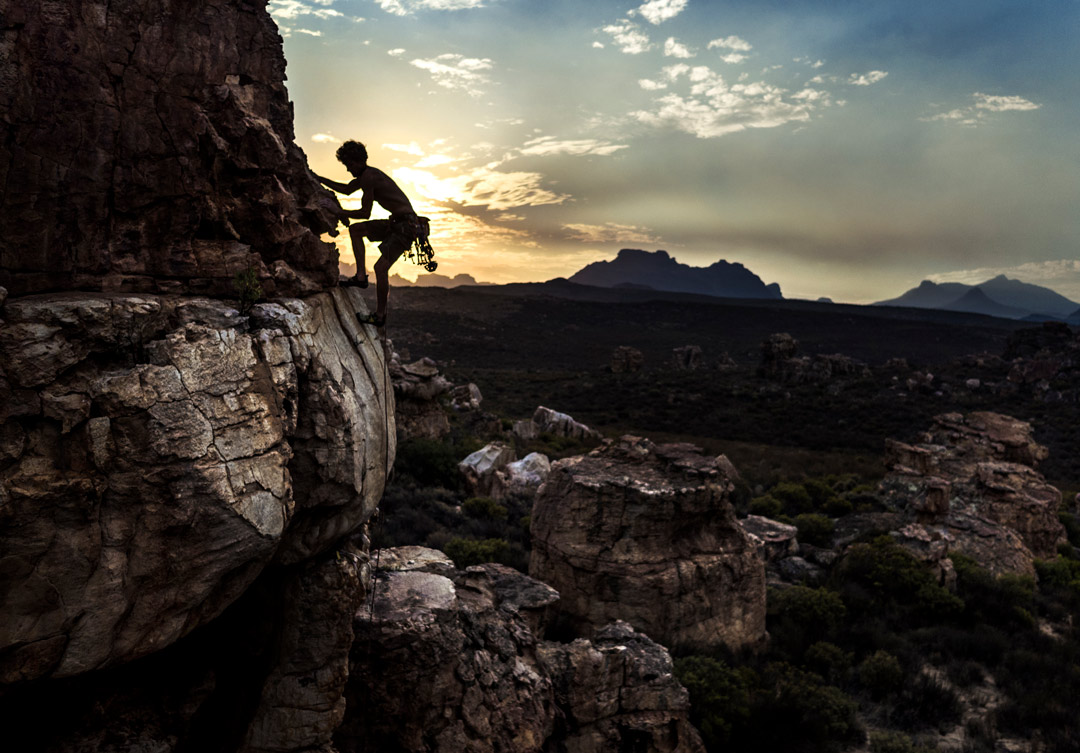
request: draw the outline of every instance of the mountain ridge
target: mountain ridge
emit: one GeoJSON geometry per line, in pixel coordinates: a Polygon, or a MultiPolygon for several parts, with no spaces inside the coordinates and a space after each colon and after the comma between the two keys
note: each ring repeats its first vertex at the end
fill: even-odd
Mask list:
{"type": "Polygon", "coordinates": [[[776,283],[768,284],[740,263],[720,260],[707,267],[695,267],[679,262],[665,251],[650,252],[640,249],[621,249],[614,260],[595,262],[587,265],[567,279],[571,282],[598,287],[637,287],[662,291],[703,294],[717,297],[779,299],[783,298],[780,288],[776,283]]]}
{"type": "Polygon", "coordinates": [[[926,279],[896,298],[875,302],[874,306],[897,306],[962,311],[1006,318],[1068,320],[1073,316],[1080,324],[1080,305],[1049,288],[1012,279],[1002,274],[976,285],[961,283],[936,283],[926,279]]]}

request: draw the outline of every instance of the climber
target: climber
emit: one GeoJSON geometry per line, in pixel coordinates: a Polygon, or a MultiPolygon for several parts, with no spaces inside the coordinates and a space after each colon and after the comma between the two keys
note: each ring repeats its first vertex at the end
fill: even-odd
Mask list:
{"type": "Polygon", "coordinates": [[[385,325],[389,286],[388,271],[405,250],[411,246],[421,231],[419,221],[409,200],[399,186],[385,173],[367,164],[367,148],[361,143],[351,140],[341,144],[336,153],[336,157],[354,177],[349,183],[340,183],[312,173],[325,186],[339,193],[352,194],[358,189],[363,191],[361,209],[342,212],[342,220],[347,226],[349,218],[366,221],[350,225],[349,230],[357,266],[356,275],[342,284],[367,288],[368,278],[366,271],[364,238],[379,242],[380,258],[374,263],[377,305],[374,314],[358,315],[361,322],[381,327],[385,325]],[[375,202],[390,213],[390,218],[383,220],[369,220],[375,202]]]}

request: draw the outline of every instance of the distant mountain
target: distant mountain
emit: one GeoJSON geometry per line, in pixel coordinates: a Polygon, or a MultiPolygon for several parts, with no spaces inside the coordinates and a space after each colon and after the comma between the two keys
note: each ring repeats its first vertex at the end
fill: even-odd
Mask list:
{"type": "Polygon", "coordinates": [[[958,299],[940,308],[947,310],[981,314],[1003,318],[1021,319],[1030,315],[1030,311],[1001,304],[990,298],[981,287],[971,287],[958,299]]]}
{"type": "Polygon", "coordinates": [[[971,312],[1006,318],[1040,320],[1060,320],[1076,313],[1078,304],[1048,288],[1011,279],[1001,275],[975,286],[958,283],[935,283],[927,280],[897,298],[879,302],[873,305],[901,306],[971,312]]]}
{"type": "Polygon", "coordinates": [[[1066,322],[1072,325],[1080,326],[1080,307],[1076,311],[1066,318],[1066,322]]]}
{"type": "Polygon", "coordinates": [[[708,267],[694,267],[678,262],[664,251],[649,252],[637,249],[621,249],[615,260],[596,262],[588,265],[569,278],[572,283],[599,287],[648,288],[660,291],[691,293],[720,297],[770,299],[782,299],[780,288],[776,283],[767,285],[756,275],[739,263],[731,263],[721,260],[708,267]]]}
{"type": "Polygon", "coordinates": [[[459,274],[452,277],[435,273],[421,273],[415,283],[407,280],[398,275],[391,275],[390,280],[391,285],[396,286],[419,287],[435,287],[452,288],[465,285],[473,286],[482,285],[492,285],[493,283],[478,282],[471,274],[459,274]]]}

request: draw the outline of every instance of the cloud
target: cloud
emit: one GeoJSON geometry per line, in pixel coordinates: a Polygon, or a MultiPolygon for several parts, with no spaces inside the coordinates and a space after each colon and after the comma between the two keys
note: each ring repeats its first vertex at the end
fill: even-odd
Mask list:
{"type": "Polygon", "coordinates": [[[621,51],[627,54],[639,54],[647,51],[653,47],[648,36],[642,32],[635,23],[624,21],[617,24],[613,24],[603,27],[603,31],[611,35],[615,44],[619,46],[621,51]]]}
{"type": "Polygon", "coordinates": [[[317,133],[311,136],[311,141],[318,143],[325,143],[336,144],[341,143],[341,140],[331,134],[323,133],[317,133]]]}
{"type": "Polygon", "coordinates": [[[705,66],[688,67],[684,64],[664,69],[669,81],[674,82],[685,76],[690,83],[689,96],[672,92],[657,99],[653,110],[632,112],[631,117],[642,123],[656,127],[673,127],[701,138],[713,138],[751,128],[765,128],[776,127],[792,121],[808,121],[813,108],[829,104],[827,95],[806,89],[794,96],[786,97],[787,90],[762,82],[728,84],[721,76],[705,66]]]}
{"type": "Polygon", "coordinates": [[[608,222],[602,225],[582,224],[564,224],[563,229],[569,232],[569,239],[595,244],[606,243],[629,243],[660,244],[661,240],[647,228],[608,222]]]}
{"type": "Polygon", "coordinates": [[[322,37],[322,32],[320,31],[301,28],[291,29],[291,31],[298,33],[309,35],[315,37],[322,37]]]}
{"type": "Polygon", "coordinates": [[[387,54],[393,57],[397,57],[400,56],[406,52],[405,48],[397,48],[388,50],[387,54]]]}
{"type": "Polygon", "coordinates": [[[502,172],[486,166],[447,178],[440,178],[428,171],[412,168],[399,168],[394,171],[394,179],[413,185],[415,193],[437,202],[465,207],[483,207],[491,210],[502,211],[527,206],[535,206],[564,203],[570,197],[565,194],[559,194],[542,187],[543,175],[533,172],[502,172]]]}
{"type": "Polygon", "coordinates": [[[419,10],[443,10],[447,11],[469,9],[484,7],[486,0],[375,0],[384,11],[392,14],[401,16],[410,15],[419,10]]]}
{"type": "Polygon", "coordinates": [[[995,96],[977,92],[973,95],[976,100],[975,108],[994,112],[1013,111],[1026,111],[1038,109],[1042,106],[1018,96],[995,96]]]}
{"type": "Polygon", "coordinates": [[[849,77],[847,83],[851,85],[862,86],[869,86],[882,80],[888,76],[888,72],[877,70],[873,70],[863,74],[858,74],[852,73],[849,77]]]}
{"type": "Polygon", "coordinates": [[[643,89],[651,91],[665,89],[669,86],[666,82],[659,82],[649,79],[639,79],[638,84],[643,89]]]}
{"type": "Polygon", "coordinates": [[[691,51],[684,45],[676,41],[674,37],[670,37],[665,41],[664,48],[664,55],[667,56],[685,59],[694,57],[695,53],[691,51]]]}
{"type": "Polygon", "coordinates": [[[657,25],[678,15],[688,5],[688,0],[649,0],[634,11],[630,11],[630,15],[639,14],[652,24],[657,25]]]}
{"type": "Polygon", "coordinates": [[[711,40],[707,45],[707,49],[719,48],[732,50],[738,52],[748,52],[752,49],[752,45],[746,41],[736,36],[732,35],[731,36],[711,40]]]}
{"type": "Polygon", "coordinates": [[[489,82],[488,76],[483,72],[492,69],[492,61],[487,58],[467,58],[457,53],[447,53],[432,59],[416,59],[409,61],[411,65],[429,72],[436,84],[445,88],[465,91],[473,96],[479,96],[482,92],[481,86],[489,82]]]}
{"type": "Polygon", "coordinates": [[[303,2],[299,0],[269,0],[268,9],[271,15],[276,21],[296,19],[300,17],[309,15],[321,18],[343,17],[343,13],[328,7],[334,0],[313,0],[315,4],[325,7],[316,7],[310,2],[303,2]]]}
{"type": "Polygon", "coordinates": [[[977,92],[972,95],[975,103],[964,107],[955,108],[919,119],[924,122],[942,121],[968,127],[975,127],[986,121],[987,115],[991,113],[1032,111],[1039,109],[1041,105],[1016,95],[991,95],[977,92]]]}
{"type": "Polygon", "coordinates": [[[423,156],[424,152],[418,143],[413,141],[408,144],[396,144],[390,143],[382,145],[384,149],[403,153],[416,156],[423,156]]]}
{"type": "Polygon", "coordinates": [[[530,155],[547,156],[563,154],[579,156],[585,155],[608,156],[615,152],[629,147],[623,144],[613,144],[609,142],[594,139],[562,140],[547,136],[526,141],[519,153],[523,155],[530,155]]]}
{"type": "Polygon", "coordinates": [[[1021,281],[1048,287],[1074,301],[1080,302],[1080,260],[1055,260],[1054,261],[1032,262],[1006,267],[984,267],[931,275],[927,278],[934,282],[960,282],[973,285],[979,284],[1002,274],[1021,281]]]}
{"type": "Polygon", "coordinates": [[[601,42],[597,41],[592,42],[592,47],[596,49],[604,49],[605,45],[601,42]]]}

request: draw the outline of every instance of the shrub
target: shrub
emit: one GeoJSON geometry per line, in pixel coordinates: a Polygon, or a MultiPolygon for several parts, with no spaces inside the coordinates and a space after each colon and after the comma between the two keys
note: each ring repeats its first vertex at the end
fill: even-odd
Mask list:
{"type": "Polygon", "coordinates": [[[238,310],[243,315],[247,315],[255,304],[263,299],[264,294],[256,271],[253,267],[249,267],[244,270],[237,272],[233,281],[234,286],[238,299],[238,310]]]}
{"type": "Polygon", "coordinates": [[[394,468],[400,479],[400,483],[411,483],[421,486],[440,487],[452,490],[460,489],[461,475],[458,469],[461,451],[448,443],[436,440],[424,439],[413,439],[398,445],[394,468]]]}
{"type": "Polygon", "coordinates": [[[839,684],[843,681],[851,667],[853,657],[851,653],[830,642],[818,641],[808,647],[803,656],[803,664],[812,671],[820,675],[828,682],[832,684],[839,684]]]}
{"type": "Polygon", "coordinates": [[[783,507],[780,501],[771,496],[766,495],[754,498],[750,501],[748,509],[750,514],[766,517],[774,519],[781,515],[783,507]]]}
{"type": "Polygon", "coordinates": [[[806,513],[798,515],[795,519],[795,524],[798,530],[798,541],[820,547],[828,547],[831,543],[831,538],[835,525],[834,521],[826,516],[815,513],[806,513]]]}
{"type": "Polygon", "coordinates": [[[890,712],[890,720],[902,729],[915,730],[940,727],[959,721],[961,708],[957,693],[951,688],[932,676],[921,672],[915,680],[904,687],[890,712]]]}
{"type": "Polygon", "coordinates": [[[508,509],[489,497],[474,497],[465,501],[462,506],[463,511],[470,517],[479,519],[500,521],[507,519],[508,509]]]}
{"type": "Polygon", "coordinates": [[[814,508],[813,501],[810,494],[802,484],[791,482],[780,482],[770,490],[770,495],[779,501],[783,506],[785,512],[790,515],[797,515],[801,513],[812,512],[814,508]]]}
{"type": "Polygon", "coordinates": [[[934,753],[937,749],[931,746],[918,745],[907,735],[899,732],[884,730],[870,732],[870,753],[934,753]]]}
{"type": "Polygon", "coordinates": [[[879,536],[869,543],[853,545],[835,572],[844,586],[845,602],[849,607],[857,607],[859,612],[874,612],[881,616],[887,615],[905,624],[917,618],[935,622],[961,612],[965,602],[939,585],[925,566],[888,536],[879,536]]]}
{"type": "Polygon", "coordinates": [[[1036,623],[1033,614],[1035,607],[1035,583],[1029,578],[1007,574],[996,577],[968,557],[955,553],[949,556],[957,573],[957,588],[968,606],[968,617],[978,623],[987,623],[1002,626],[1031,627],[1036,623]]]}
{"type": "Polygon", "coordinates": [[[745,727],[750,715],[750,689],[755,684],[753,673],[747,669],[732,669],[722,661],[704,656],[689,656],[675,661],[675,672],[680,682],[689,692],[691,704],[691,720],[699,730],[708,750],[722,750],[728,746],[736,729],[745,727]]]}
{"type": "Polygon", "coordinates": [[[772,663],[765,668],[760,689],[754,696],[753,724],[757,737],[754,750],[815,751],[839,750],[863,739],[863,732],[856,719],[857,705],[838,688],[824,684],[820,676],[785,663],[772,663]]]}
{"type": "Polygon", "coordinates": [[[452,559],[457,567],[461,569],[474,565],[490,562],[495,562],[507,564],[510,557],[510,543],[502,539],[493,539],[477,540],[458,538],[453,538],[446,543],[444,550],[445,554],[452,559]]]}
{"type": "Polygon", "coordinates": [[[824,588],[811,588],[804,586],[795,586],[781,590],[770,590],[767,599],[769,630],[776,644],[789,651],[795,656],[801,655],[807,646],[813,643],[831,638],[838,632],[846,617],[846,607],[838,594],[824,588]]]}
{"type": "Polygon", "coordinates": [[[1073,547],[1080,547],[1080,522],[1075,515],[1062,511],[1057,514],[1060,521],[1064,527],[1067,535],[1068,541],[1073,547]]]}
{"type": "Polygon", "coordinates": [[[868,690],[873,698],[879,699],[894,692],[900,688],[904,679],[904,673],[899,661],[895,656],[883,650],[879,650],[862,661],[858,668],[858,678],[861,685],[868,690]]]}

